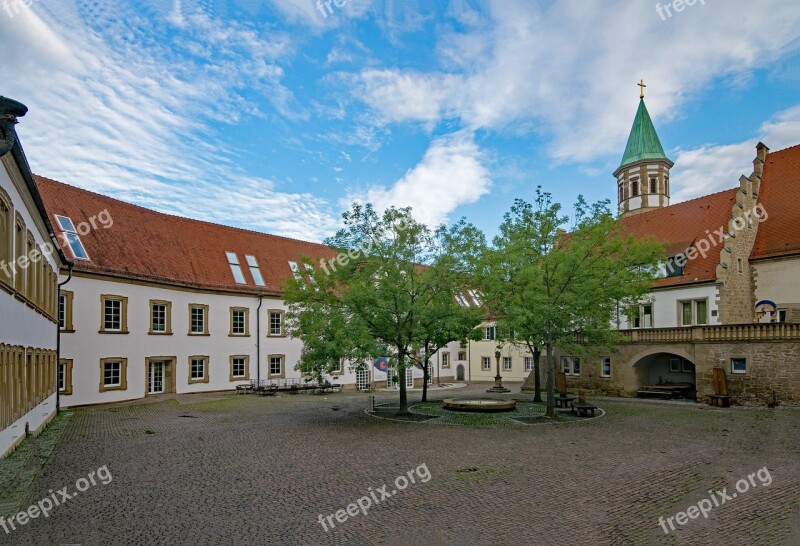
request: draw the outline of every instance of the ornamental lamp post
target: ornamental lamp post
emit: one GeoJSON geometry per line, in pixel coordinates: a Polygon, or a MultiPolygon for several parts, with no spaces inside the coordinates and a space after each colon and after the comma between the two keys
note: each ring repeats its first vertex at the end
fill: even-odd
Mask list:
{"type": "Polygon", "coordinates": [[[502,386],[502,378],[500,374],[500,363],[501,353],[498,349],[495,353],[496,363],[496,371],[495,382],[494,386],[485,392],[492,393],[507,393],[512,391],[502,386]]]}

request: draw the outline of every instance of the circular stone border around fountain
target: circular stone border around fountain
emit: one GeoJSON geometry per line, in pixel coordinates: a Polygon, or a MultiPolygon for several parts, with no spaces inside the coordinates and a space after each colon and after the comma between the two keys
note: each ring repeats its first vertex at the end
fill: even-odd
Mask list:
{"type": "Polygon", "coordinates": [[[442,404],[444,409],[456,411],[484,413],[497,412],[512,411],[516,409],[516,400],[480,399],[461,399],[451,398],[449,399],[444,399],[442,404]]]}

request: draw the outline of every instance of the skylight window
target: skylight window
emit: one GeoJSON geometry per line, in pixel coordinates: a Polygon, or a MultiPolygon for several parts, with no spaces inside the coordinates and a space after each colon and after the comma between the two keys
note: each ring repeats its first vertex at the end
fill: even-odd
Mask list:
{"type": "Polygon", "coordinates": [[[306,263],[307,264],[304,264],[306,271],[308,271],[308,277],[312,284],[316,287],[317,283],[316,279],[314,279],[313,274],[314,270],[312,266],[311,265],[306,263]]]}
{"type": "Polygon", "coordinates": [[[89,260],[88,255],[82,243],[75,227],[71,219],[63,216],[55,215],[57,222],[64,233],[64,237],[75,259],[85,260],[89,260]]]}
{"type": "Polygon", "coordinates": [[[459,305],[463,307],[469,307],[469,304],[466,299],[461,293],[457,293],[455,297],[459,305]]]}
{"type": "Polygon", "coordinates": [[[231,252],[226,252],[227,259],[232,273],[236,283],[239,284],[246,284],[239,262],[238,257],[235,253],[231,252]]]}
{"type": "Polygon", "coordinates": [[[478,306],[482,306],[482,301],[478,294],[479,293],[475,290],[470,289],[468,292],[471,297],[478,306]]]}
{"type": "Polygon", "coordinates": [[[258,286],[265,286],[265,284],[257,261],[255,257],[250,255],[246,255],[246,260],[255,283],[258,286]]]}
{"type": "Polygon", "coordinates": [[[288,262],[295,279],[298,281],[302,281],[302,276],[300,270],[300,269],[297,263],[293,261],[288,262]]]}

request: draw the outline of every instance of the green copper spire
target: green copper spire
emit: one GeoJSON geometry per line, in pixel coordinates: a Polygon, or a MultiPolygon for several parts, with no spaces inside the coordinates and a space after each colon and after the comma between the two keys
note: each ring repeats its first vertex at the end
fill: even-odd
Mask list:
{"type": "Polygon", "coordinates": [[[666,157],[663,149],[644,102],[643,98],[640,98],[640,102],[627,143],[620,167],[621,168],[642,160],[664,160],[672,162],[666,157]]]}

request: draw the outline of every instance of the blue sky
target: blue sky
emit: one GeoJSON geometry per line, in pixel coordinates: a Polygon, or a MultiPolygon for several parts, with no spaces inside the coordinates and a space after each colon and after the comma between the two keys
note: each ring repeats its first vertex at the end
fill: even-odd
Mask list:
{"type": "Polygon", "coordinates": [[[531,199],[538,184],[569,208],[580,193],[590,200],[615,199],[613,172],[619,162],[638,101],[638,80],[647,82],[646,101],[667,153],[676,163],[672,174],[673,203],[735,186],[740,174],[749,174],[758,140],[777,150],[800,143],[800,3],[790,0],[704,0],[662,19],[650,0],[609,1],[419,0],[340,0],[329,9],[313,0],[36,0],[27,8],[18,0],[0,0],[0,39],[4,45],[0,67],[0,93],[28,104],[30,111],[17,128],[35,173],[165,212],[309,240],[320,240],[336,231],[341,212],[354,200],[414,208],[416,217],[428,223],[451,222],[463,216],[492,235],[515,198],[531,199]]]}

